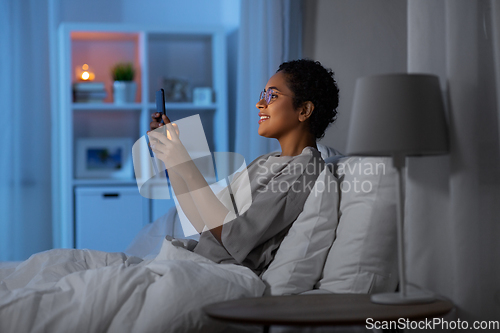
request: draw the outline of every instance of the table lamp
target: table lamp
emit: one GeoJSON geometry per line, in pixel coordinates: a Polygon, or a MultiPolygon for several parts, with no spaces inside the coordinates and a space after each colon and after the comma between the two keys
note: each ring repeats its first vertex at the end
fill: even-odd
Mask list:
{"type": "Polygon", "coordinates": [[[438,77],[433,75],[415,74],[387,74],[359,78],[356,83],[347,147],[347,154],[358,156],[391,156],[397,172],[397,227],[399,278],[399,292],[375,294],[371,297],[372,302],[384,304],[412,304],[432,302],[436,297],[430,292],[424,290],[408,292],[405,271],[404,210],[403,175],[406,156],[419,156],[445,154],[449,151],[448,133],[441,92],[438,77]]]}

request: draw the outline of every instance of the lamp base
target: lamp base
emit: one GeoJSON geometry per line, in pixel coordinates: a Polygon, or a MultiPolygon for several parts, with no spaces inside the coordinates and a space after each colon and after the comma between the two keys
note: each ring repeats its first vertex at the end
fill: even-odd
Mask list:
{"type": "Polygon", "coordinates": [[[379,304],[417,304],[430,303],[436,300],[434,293],[427,291],[413,291],[404,295],[401,293],[389,293],[373,294],[371,297],[371,302],[379,304]]]}

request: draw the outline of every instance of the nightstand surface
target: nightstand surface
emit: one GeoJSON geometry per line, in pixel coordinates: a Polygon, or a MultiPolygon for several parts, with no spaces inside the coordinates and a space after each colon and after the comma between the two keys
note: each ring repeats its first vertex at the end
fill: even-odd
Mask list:
{"type": "Polygon", "coordinates": [[[247,298],[212,304],[204,307],[205,312],[212,318],[226,321],[251,324],[274,325],[318,326],[335,325],[365,325],[367,317],[377,321],[396,320],[402,318],[413,320],[436,317],[446,314],[454,307],[450,301],[439,300],[432,303],[412,305],[383,305],[372,303],[368,294],[311,294],[310,295],[274,296],[255,298],[247,298]]]}

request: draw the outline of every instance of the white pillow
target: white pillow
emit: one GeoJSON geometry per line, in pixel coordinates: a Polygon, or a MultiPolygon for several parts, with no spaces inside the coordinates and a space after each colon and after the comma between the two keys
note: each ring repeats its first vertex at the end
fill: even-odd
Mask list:
{"type": "Polygon", "coordinates": [[[175,208],[169,210],[167,213],[157,219],[153,223],[149,223],[144,226],[135,237],[124,252],[130,256],[134,256],[146,259],[152,259],[159,253],[166,235],[172,234],[173,226],[176,222],[177,213],[175,208]]]}
{"type": "Polygon", "coordinates": [[[322,158],[326,161],[329,158],[335,156],[342,156],[342,154],[334,148],[323,145],[324,144],[316,143],[318,150],[321,154],[322,158]]]}
{"type": "Polygon", "coordinates": [[[274,259],[261,277],[267,286],[265,294],[277,295],[296,294],[312,289],[321,276],[326,257],[335,237],[335,230],[337,225],[338,199],[338,183],[329,168],[325,167],[324,171],[319,175],[313,188],[304,205],[304,209],[292,225],[277,251],[274,259]]]}
{"type": "Polygon", "coordinates": [[[388,158],[368,158],[351,157],[340,160],[336,169],[340,187],[340,202],[339,221],[335,241],[332,246],[327,257],[322,278],[315,287],[336,293],[359,293],[390,292],[395,290],[398,281],[397,268],[396,209],[396,171],[392,166],[392,160],[388,158]]]}

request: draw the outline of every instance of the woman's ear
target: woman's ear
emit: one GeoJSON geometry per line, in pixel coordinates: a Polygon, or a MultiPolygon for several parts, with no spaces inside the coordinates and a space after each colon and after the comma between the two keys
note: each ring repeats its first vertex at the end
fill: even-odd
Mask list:
{"type": "Polygon", "coordinates": [[[314,110],[314,105],[311,101],[307,101],[303,103],[299,116],[299,121],[301,121],[302,122],[307,120],[312,114],[314,110]]]}

